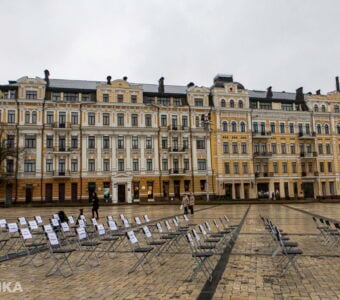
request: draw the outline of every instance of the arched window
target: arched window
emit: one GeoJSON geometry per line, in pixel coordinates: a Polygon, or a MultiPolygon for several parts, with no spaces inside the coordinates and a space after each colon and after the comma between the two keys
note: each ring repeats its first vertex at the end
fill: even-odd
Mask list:
{"type": "Polygon", "coordinates": [[[222,124],[222,130],[226,132],[228,131],[228,124],[225,120],[222,124]]]}
{"type": "Polygon", "coordinates": [[[334,112],[339,113],[340,112],[339,107],[338,105],[335,105],[334,110],[334,112]]]}
{"type": "Polygon", "coordinates": [[[238,106],[239,108],[243,108],[243,101],[241,100],[238,101],[238,106]]]}
{"type": "Polygon", "coordinates": [[[324,112],[326,112],[326,108],[325,105],[322,105],[321,107],[321,111],[324,112]]]}
{"type": "Polygon", "coordinates": [[[226,102],[223,98],[221,101],[221,107],[226,107],[226,102]]]}
{"type": "Polygon", "coordinates": [[[321,131],[321,125],[319,124],[317,124],[317,133],[319,134],[323,133],[321,131]]]}
{"type": "Polygon", "coordinates": [[[326,133],[328,136],[329,132],[329,125],[327,124],[326,123],[324,127],[325,131],[325,135],[326,133]]]}
{"type": "Polygon", "coordinates": [[[230,107],[232,108],[236,107],[235,106],[234,100],[230,100],[230,107]]]}
{"type": "Polygon", "coordinates": [[[32,124],[36,124],[37,122],[37,113],[38,112],[34,111],[32,113],[32,124]]]}
{"type": "Polygon", "coordinates": [[[314,106],[314,112],[318,112],[318,105],[316,103],[314,106]]]}
{"type": "Polygon", "coordinates": [[[242,122],[240,124],[240,130],[241,132],[245,132],[245,124],[246,123],[242,122]]]}
{"type": "Polygon", "coordinates": [[[26,111],[25,114],[25,123],[30,123],[30,112],[26,111]]]}
{"type": "Polygon", "coordinates": [[[232,122],[231,127],[232,125],[232,132],[236,132],[237,130],[237,123],[236,122],[232,122]]]}

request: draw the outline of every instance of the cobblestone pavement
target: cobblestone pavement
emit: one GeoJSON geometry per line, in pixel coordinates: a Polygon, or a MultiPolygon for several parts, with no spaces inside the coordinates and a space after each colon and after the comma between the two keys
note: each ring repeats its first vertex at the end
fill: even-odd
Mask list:
{"type": "MultiPolygon", "coordinates": [[[[231,254],[227,265],[220,279],[213,278],[218,285],[205,298],[206,278],[201,274],[192,282],[185,281],[191,272],[193,265],[189,247],[184,239],[180,242],[180,251],[164,255],[166,263],[160,266],[154,261],[154,272],[147,276],[140,270],[128,275],[127,271],[135,261],[132,253],[118,253],[114,259],[103,256],[100,266],[94,268],[87,265],[76,268],[73,276],[65,279],[57,274],[46,279],[45,274],[51,265],[51,260],[47,258],[45,266],[37,267],[30,266],[18,267],[22,257],[0,263],[1,282],[20,282],[23,292],[11,293],[1,290],[0,299],[195,299],[199,297],[203,299],[226,299],[340,299],[340,263],[339,250],[330,249],[322,243],[311,216],[281,205],[251,205],[251,206],[231,254]],[[266,232],[258,214],[269,216],[281,229],[290,234],[291,241],[297,241],[304,254],[298,261],[305,278],[301,279],[293,270],[280,277],[275,263],[279,256],[273,259],[271,255],[273,247],[269,245],[270,237],[266,232]]],[[[121,206],[117,207],[100,207],[100,222],[105,222],[105,215],[112,215],[118,220],[121,213],[129,218],[146,214],[153,220],[180,213],[178,206],[121,206]]],[[[239,224],[249,205],[225,205],[223,206],[197,206],[195,214],[191,222],[198,224],[207,218],[215,218],[227,215],[233,224],[239,224]]],[[[5,218],[10,221],[19,216],[31,217],[35,215],[49,216],[60,208],[10,208],[0,210],[0,218],[5,218]]],[[[303,204],[296,207],[325,216],[340,219],[340,204],[303,204]]],[[[66,215],[78,216],[78,208],[65,208],[66,215]]],[[[79,254],[73,253],[70,260],[74,265],[79,254]]],[[[85,214],[90,218],[90,208],[85,208],[85,214]]],[[[214,262],[218,261],[219,257],[215,257],[214,262]]]]}

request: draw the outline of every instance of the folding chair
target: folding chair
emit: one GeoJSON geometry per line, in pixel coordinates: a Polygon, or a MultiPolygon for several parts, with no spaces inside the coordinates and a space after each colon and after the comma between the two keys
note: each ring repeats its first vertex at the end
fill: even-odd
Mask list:
{"type": "Polygon", "coordinates": [[[49,244],[49,250],[50,254],[54,261],[54,263],[45,276],[47,277],[59,272],[65,279],[73,274],[73,270],[70,263],[68,259],[73,252],[77,250],[73,248],[68,248],[62,247],[59,241],[55,232],[48,232],[46,234],[49,244]],[[67,264],[69,269],[70,269],[70,273],[65,273],[61,267],[65,264],[67,264]]]}
{"type": "Polygon", "coordinates": [[[103,225],[104,224],[97,224],[96,227],[98,237],[97,237],[100,242],[103,242],[108,244],[106,248],[98,250],[100,251],[98,252],[102,252],[102,255],[98,255],[98,257],[102,257],[105,253],[109,256],[109,258],[113,259],[115,251],[114,247],[115,243],[119,240],[119,237],[117,236],[111,236],[107,235],[105,228],[103,225]]]}
{"type": "Polygon", "coordinates": [[[141,219],[137,216],[134,218],[135,220],[136,225],[142,225],[141,219]]]}
{"type": "Polygon", "coordinates": [[[196,277],[198,272],[201,271],[211,283],[212,280],[212,273],[214,268],[213,267],[212,263],[210,262],[210,258],[213,257],[214,253],[212,251],[208,251],[198,250],[197,245],[191,235],[192,234],[188,232],[186,235],[187,242],[189,243],[192,252],[191,254],[194,259],[195,263],[195,265],[191,274],[185,281],[190,282],[196,277]]]}
{"type": "Polygon", "coordinates": [[[210,250],[215,252],[216,254],[217,252],[217,248],[215,244],[206,244],[202,243],[202,242],[199,235],[196,231],[195,229],[191,229],[193,230],[191,231],[196,241],[196,248],[202,250],[210,250]]]}
{"type": "Polygon", "coordinates": [[[35,216],[34,219],[38,225],[39,226],[43,225],[43,220],[41,216],[35,216]]]}
{"type": "Polygon", "coordinates": [[[0,252],[1,250],[2,252],[6,245],[9,240],[8,236],[7,235],[7,231],[6,229],[7,225],[7,221],[5,219],[1,219],[0,222],[0,228],[1,232],[0,241],[0,252]]]}
{"type": "Polygon", "coordinates": [[[70,228],[76,228],[76,223],[73,216],[68,216],[68,223],[70,228]]]}
{"type": "Polygon", "coordinates": [[[163,265],[165,262],[165,260],[160,260],[159,257],[165,249],[166,241],[164,240],[158,240],[154,239],[151,232],[148,227],[149,226],[144,225],[142,228],[142,232],[144,233],[145,240],[148,246],[155,246],[155,251],[153,251],[153,256],[156,256],[156,258],[160,265],[163,265]]]}
{"type": "Polygon", "coordinates": [[[137,260],[135,264],[129,269],[128,274],[135,272],[139,265],[140,266],[141,266],[146,275],[152,274],[153,270],[150,262],[148,259],[149,254],[151,253],[154,248],[152,247],[141,247],[139,244],[138,240],[133,231],[129,231],[127,232],[126,233],[127,237],[130,242],[130,248],[137,260]],[[145,267],[144,264],[148,264],[150,271],[148,272],[145,267]],[[142,256],[138,257],[139,253],[142,256]]]}
{"type": "Polygon", "coordinates": [[[30,228],[20,228],[19,231],[21,235],[22,239],[22,245],[26,254],[23,259],[19,265],[19,266],[23,266],[28,264],[31,263],[34,267],[38,267],[43,265],[44,257],[42,254],[42,246],[46,246],[46,242],[38,242],[34,241],[33,237],[29,229],[30,228]],[[40,256],[42,260],[43,261],[39,264],[35,264],[35,258],[37,257],[40,256]]]}
{"type": "Polygon", "coordinates": [[[173,250],[178,250],[178,245],[177,247],[176,241],[177,235],[169,234],[164,232],[162,227],[160,223],[158,222],[157,221],[156,226],[157,230],[159,235],[160,235],[160,239],[163,240],[168,241],[166,244],[165,249],[163,249],[163,252],[168,251],[174,246],[177,248],[173,250]]]}
{"type": "Polygon", "coordinates": [[[27,221],[25,217],[20,217],[19,216],[18,221],[20,227],[24,226],[28,226],[28,225],[27,221]]]}
{"type": "Polygon", "coordinates": [[[60,222],[61,232],[61,237],[62,235],[61,241],[63,241],[59,243],[62,245],[64,241],[65,243],[66,244],[71,245],[77,241],[77,235],[71,232],[70,226],[69,226],[67,222],[62,222],[61,224],[60,222]]]}
{"type": "Polygon", "coordinates": [[[97,247],[102,243],[99,242],[90,240],[85,228],[83,227],[78,227],[76,230],[78,237],[78,244],[79,250],[84,253],[83,254],[78,261],[76,265],[79,266],[85,264],[88,260],[89,264],[93,267],[96,267],[100,265],[100,262],[96,252],[97,247]],[[90,260],[89,260],[91,256],[94,256],[95,262],[94,266],[90,264],[90,260]]]}
{"type": "Polygon", "coordinates": [[[7,238],[9,239],[8,244],[8,246],[6,250],[6,254],[5,255],[8,260],[9,256],[17,256],[19,252],[22,248],[22,244],[20,243],[21,239],[21,237],[19,233],[19,228],[17,223],[7,223],[7,238]],[[15,252],[10,252],[13,251],[15,252]]]}

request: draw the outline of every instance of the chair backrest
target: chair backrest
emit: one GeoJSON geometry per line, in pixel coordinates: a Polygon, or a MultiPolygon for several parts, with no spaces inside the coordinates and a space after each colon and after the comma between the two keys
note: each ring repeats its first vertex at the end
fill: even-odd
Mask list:
{"type": "Polygon", "coordinates": [[[84,223],[86,223],[86,219],[85,214],[84,216],[83,214],[79,216],[79,220],[80,219],[84,221],[84,223]]]}
{"type": "Polygon", "coordinates": [[[200,240],[200,238],[198,234],[194,228],[192,231],[193,235],[195,238],[198,243],[200,240]]]}
{"type": "Polygon", "coordinates": [[[76,230],[78,237],[79,240],[87,239],[88,238],[87,235],[86,231],[84,227],[80,227],[76,228],[76,230]]]}
{"type": "Polygon", "coordinates": [[[74,217],[72,216],[68,216],[68,220],[71,225],[75,224],[74,217]]]}
{"type": "Polygon", "coordinates": [[[86,225],[85,221],[83,219],[79,219],[78,222],[79,227],[85,227],[86,225]]]}
{"type": "Polygon", "coordinates": [[[142,223],[139,217],[137,217],[139,216],[135,217],[135,221],[137,225],[141,225],[142,223]]]}
{"type": "Polygon", "coordinates": [[[35,230],[39,229],[37,222],[34,220],[32,220],[28,222],[29,224],[30,231],[31,230],[35,230]]]}
{"type": "Polygon", "coordinates": [[[120,214],[120,218],[123,224],[123,221],[125,218],[124,214],[120,214]]]}
{"type": "Polygon", "coordinates": [[[178,222],[177,222],[176,218],[173,218],[172,221],[174,224],[177,229],[179,226],[178,222]]]}
{"type": "Polygon", "coordinates": [[[230,221],[228,217],[225,215],[224,214],[224,218],[228,223],[230,221]]]}
{"type": "Polygon", "coordinates": [[[184,213],[183,217],[186,222],[189,222],[189,219],[187,215],[185,214],[184,213]]]}
{"type": "Polygon", "coordinates": [[[30,228],[23,228],[19,229],[21,235],[24,240],[32,239],[32,235],[29,229],[30,228]]]}
{"type": "Polygon", "coordinates": [[[57,227],[59,227],[59,223],[58,219],[54,218],[51,218],[50,221],[52,225],[52,226],[57,227]]]}
{"type": "Polygon", "coordinates": [[[52,231],[53,232],[48,232],[46,233],[49,243],[53,249],[54,246],[55,247],[60,246],[59,240],[58,239],[56,233],[52,231]]]}
{"type": "Polygon", "coordinates": [[[7,224],[8,232],[11,233],[17,233],[19,228],[18,229],[18,224],[16,223],[9,223],[7,224]]]}
{"type": "Polygon", "coordinates": [[[93,226],[97,226],[98,224],[97,220],[95,219],[97,218],[93,218],[91,219],[92,223],[93,226]]]}
{"type": "Polygon", "coordinates": [[[66,223],[68,222],[62,222],[61,225],[62,231],[65,232],[70,232],[70,228],[68,224],[66,223]]]}
{"type": "Polygon", "coordinates": [[[210,231],[211,233],[211,229],[210,224],[206,221],[205,220],[205,225],[209,233],[210,231]]]}
{"type": "Polygon", "coordinates": [[[187,232],[186,234],[186,238],[193,252],[196,248],[196,246],[194,241],[190,232],[187,232]]]}
{"type": "Polygon", "coordinates": [[[319,218],[319,219],[322,224],[324,224],[324,220],[321,218],[319,218]]]}
{"type": "Polygon", "coordinates": [[[169,222],[167,221],[169,220],[164,220],[164,223],[168,231],[171,231],[172,229],[169,222]]]}
{"type": "Polygon", "coordinates": [[[219,225],[216,219],[213,219],[213,222],[217,230],[218,232],[220,228],[219,229],[219,225]]]}
{"type": "Polygon", "coordinates": [[[200,230],[203,235],[206,236],[207,234],[202,224],[200,224],[199,227],[200,230]]]}
{"type": "Polygon", "coordinates": [[[114,221],[113,217],[110,215],[107,216],[107,221],[114,221]]]}
{"type": "Polygon", "coordinates": [[[53,228],[51,224],[45,224],[47,225],[43,225],[43,228],[45,233],[49,233],[54,232],[53,228]]]}
{"type": "Polygon", "coordinates": [[[122,221],[125,228],[129,228],[130,226],[128,219],[124,218],[122,221]]]}
{"type": "Polygon", "coordinates": [[[103,224],[97,224],[96,227],[97,231],[99,236],[104,235],[106,234],[105,227],[104,228],[103,224]]]}
{"type": "Polygon", "coordinates": [[[133,231],[131,230],[132,231],[127,231],[126,233],[129,240],[131,244],[136,245],[134,244],[138,244],[138,240],[133,231]]]}
{"type": "Polygon", "coordinates": [[[179,218],[176,216],[174,217],[178,224],[180,223],[179,218]]]}
{"type": "Polygon", "coordinates": [[[53,218],[58,220],[59,222],[60,220],[59,214],[55,213],[57,214],[53,214],[53,218]]]}
{"type": "Polygon", "coordinates": [[[148,238],[152,238],[152,234],[148,227],[148,225],[147,227],[146,225],[142,227],[143,232],[146,237],[148,238]]]}
{"type": "Polygon", "coordinates": [[[156,224],[157,229],[159,233],[163,233],[163,229],[160,223],[158,221],[156,224]]]}
{"type": "Polygon", "coordinates": [[[43,222],[42,217],[40,216],[35,216],[34,218],[37,223],[38,224],[42,224],[43,222]]]}
{"type": "Polygon", "coordinates": [[[113,220],[108,220],[108,225],[111,231],[117,231],[118,229],[116,222],[112,219],[113,220]]]}
{"type": "Polygon", "coordinates": [[[327,220],[325,220],[325,222],[327,226],[331,226],[330,222],[327,220]]]}
{"type": "Polygon", "coordinates": [[[27,226],[27,221],[25,217],[19,217],[18,220],[20,226],[27,226]]]}
{"type": "Polygon", "coordinates": [[[146,222],[150,222],[150,220],[148,216],[146,215],[144,215],[144,218],[146,222]]]}
{"type": "Polygon", "coordinates": [[[7,224],[7,223],[6,219],[0,219],[0,228],[6,228],[7,224]]]}

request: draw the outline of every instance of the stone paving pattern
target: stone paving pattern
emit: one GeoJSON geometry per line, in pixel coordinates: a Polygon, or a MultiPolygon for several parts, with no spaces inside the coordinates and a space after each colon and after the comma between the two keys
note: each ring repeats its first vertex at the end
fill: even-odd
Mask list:
{"type": "MultiPolygon", "coordinates": [[[[339,250],[330,249],[322,244],[311,216],[301,212],[293,210],[281,205],[252,205],[233,249],[226,268],[214,294],[213,299],[340,299],[340,263],[339,250]],[[305,275],[305,279],[300,279],[294,271],[287,272],[285,276],[279,278],[277,269],[268,247],[270,239],[260,219],[259,214],[272,218],[273,222],[290,235],[292,241],[297,241],[304,254],[298,261],[300,268],[305,275]]],[[[76,268],[74,275],[65,279],[57,274],[45,279],[45,274],[51,264],[49,259],[44,266],[36,268],[31,266],[19,267],[20,258],[0,263],[1,281],[20,281],[24,292],[12,294],[0,292],[0,299],[196,299],[200,294],[206,282],[205,278],[200,274],[192,283],[185,282],[185,278],[190,274],[193,266],[189,248],[183,239],[181,254],[166,254],[166,264],[161,266],[154,263],[154,272],[147,277],[140,269],[128,276],[127,272],[134,262],[132,253],[120,253],[113,259],[103,256],[100,267],[92,268],[88,265],[76,268]]],[[[178,206],[120,206],[100,208],[101,222],[105,222],[104,216],[112,215],[118,220],[121,212],[129,218],[146,214],[152,220],[180,213],[178,206]]],[[[194,223],[199,223],[205,218],[215,218],[227,215],[233,224],[239,223],[249,205],[225,205],[223,206],[196,206],[197,209],[209,208],[195,213],[194,223]]],[[[31,217],[35,215],[48,216],[57,212],[60,208],[10,208],[0,210],[0,218],[6,218],[9,222],[19,216],[31,217]]],[[[340,204],[328,204],[305,204],[292,206],[331,218],[340,219],[340,204]]],[[[78,208],[65,208],[66,215],[78,216],[78,208]]],[[[85,208],[85,215],[90,218],[90,208],[85,208]]],[[[78,254],[72,254],[71,263],[76,261],[78,254]]]]}

